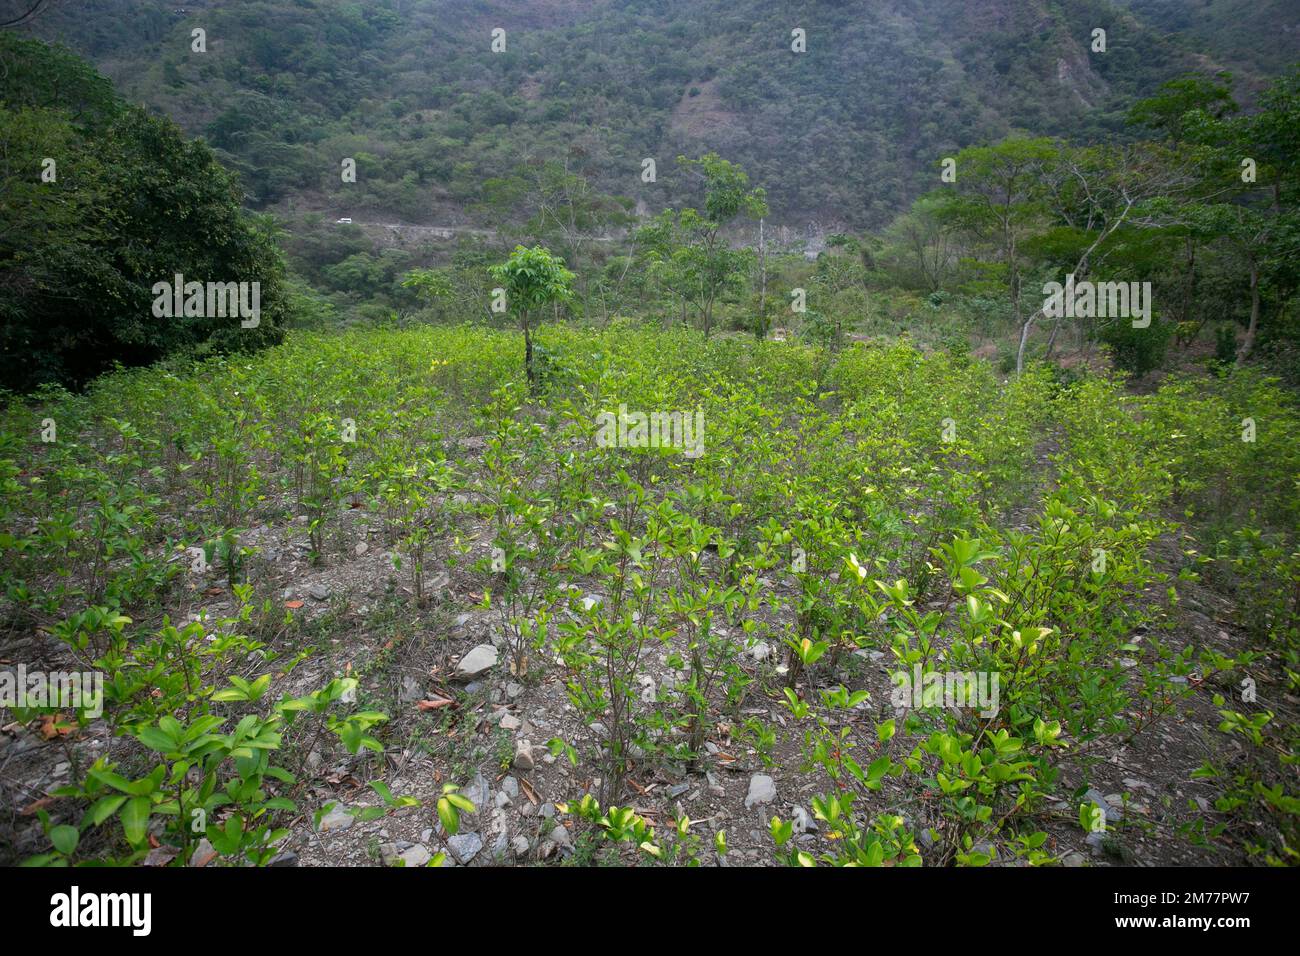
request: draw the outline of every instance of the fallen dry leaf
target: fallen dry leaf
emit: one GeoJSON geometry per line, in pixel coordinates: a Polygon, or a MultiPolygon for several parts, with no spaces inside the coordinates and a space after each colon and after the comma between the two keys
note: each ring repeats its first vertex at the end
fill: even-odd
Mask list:
{"type": "Polygon", "coordinates": [[[454,705],[454,701],[443,698],[433,698],[419,701],[417,704],[417,709],[422,711],[433,710],[454,705]]]}
{"type": "Polygon", "coordinates": [[[30,816],[35,814],[38,810],[45,809],[54,803],[54,798],[46,796],[36,800],[23,809],[20,815],[25,816],[30,816]]]}
{"type": "Polygon", "coordinates": [[[144,866],[151,867],[158,867],[165,866],[173,860],[176,856],[178,851],[174,848],[170,847],[154,847],[147,855],[143,863],[144,866]]]}
{"type": "Polygon", "coordinates": [[[200,853],[196,852],[191,858],[191,866],[203,867],[217,856],[217,850],[213,849],[209,852],[200,853]]]}
{"type": "Polygon", "coordinates": [[[522,791],[534,806],[540,805],[540,799],[531,784],[523,778],[519,776],[518,780],[522,791]]]}
{"type": "Polygon", "coordinates": [[[300,600],[296,600],[292,601],[286,601],[284,607],[291,609],[298,609],[304,606],[304,602],[300,600]]]}
{"type": "Polygon", "coordinates": [[[40,733],[45,740],[52,740],[59,737],[65,737],[72,733],[74,726],[64,720],[62,714],[46,714],[41,717],[40,733]]]}

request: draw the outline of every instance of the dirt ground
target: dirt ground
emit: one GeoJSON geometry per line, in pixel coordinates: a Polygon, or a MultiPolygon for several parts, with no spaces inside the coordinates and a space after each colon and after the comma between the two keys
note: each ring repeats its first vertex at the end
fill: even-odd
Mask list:
{"type": "MultiPolygon", "coordinates": [[[[307,646],[316,650],[288,673],[277,671],[272,696],[305,694],[339,675],[359,678],[358,704],[392,715],[383,729],[384,755],[348,755],[331,736],[291,747],[276,761],[299,776],[292,796],[299,808],[278,863],[291,865],[420,865],[441,851],[447,865],[648,863],[635,849],[601,844],[554,806],[598,787],[589,763],[552,756],[545,742],[558,736],[586,756],[595,751],[597,733],[582,723],[565,693],[563,673],[556,663],[537,660],[522,679],[510,675],[506,657],[473,679],[457,679],[456,664],[473,648],[502,640],[492,611],[482,609],[472,572],[434,575],[428,608],[415,609],[407,574],[395,570],[375,517],[359,509],[345,512],[323,567],[309,563],[305,531],[297,521],[261,525],[243,539],[260,550],[249,570],[259,596],[293,608],[294,623],[267,641],[282,653],[274,668],[307,646]],[[444,783],[458,784],[476,806],[454,839],[444,831],[433,808],[444,783]],[[343,811],[381,803],[369,782],[376,779],[422,803],[366,823],[343,811]],[[532,766],[515,758],[520,740],[531,744],[532,766]],[[333,803],[316,829],[312,815],[333,803]]],[[[1069,866],[1234,864],[1245,861],[1214,847],[1196,847],[1179,829],[1217,796],[1212,783],[1191,779],[1195,768],[1238,744],[1216,729],[1215,686],[1195,680],[1169,689],[1178,700],[1171,713],[1129,741],[1111,740],[1084,760],[1070,760],[1055,801],[1027,823],[1049,833],[1047,848],[1069,866]],[[1115,810],[1108,834],[1089,840],[1078,824],[1078,797],[1091,787],[1115,810]]],[[[662,831],[686,813],[705,865],[776,865],[767,823],[773,815],[799,822],[796,845],[816,855],[830,847],[811,819],[811,798],[833,784],[804,767],[803,735],[781,703],[782,656],[774,644],[748,648],[741,659],[754,680],[744,700],[709,729],[704,758],[696,769],[663,761],[635,762],[628,778],[632,807],[662,831]],[[741,728],[752,717],[776,730],[776,742],[761,754],[741,728]],[[763,802],[746,804],[755,775],[770,776],[776,794],[763,802]],[[711,848],[717,830],[727,833],[725,859],[711,848]]],[[[103,720],[68,736],[45,740],[38,724],[0,726],[0,856],[12,864],[45,848],[34,809],[73,815],[73,808],[47,795],[111,746],[113,758],[131,764],[133,741],[110,740],[103,720]]],[[[1244,647],[1226,600],[1201,584],[1180,584],[1181,599],[1160,638],[1175,649],[1187,643],[1231,653],[1244,647]]],[[[851,721],[853,736],[869,748],[876,722],[890,717],[891,663],[885,651],[860,649],[833,675],[816,669],[807,680],[871,692],[851,721]]],[[[172,620],[218,619],[236,612],[235,599],[212,574],[178,589],[172,620]]],[[[941,824],[928,815],[928,793],[909,792],[890,777],[882,791],[869,795],[866,810],[900,812],[916,830],[941,824]]],[[[40,632],[9,638],[2,661],[68,667],[60,642],[40,632]]],[[[684,675],[669,667],[670,646],[649,647],[639,676],[643,703],[684,675]]],[[[776,632],[792,612],[777,605],[794,594],[771,581],[761,615],[776,632]]],[[[1284,719],[1294,719],[1297,702],[1260,674],[1259,696],[1284,719]]],[[[1177,563],[1177,542],[1168,541],[1160,560],[1177,563]]],[[[482,532],[465,566],[488,548],[482,532]]],[[[171,857],[159,846],[148,862],[164,863],[171,857]]],[[[203,850],[192,865],[206,864],[212,855],[203,850]]],[[[601,600],[594,587],[581,599],[601,600]]]]}

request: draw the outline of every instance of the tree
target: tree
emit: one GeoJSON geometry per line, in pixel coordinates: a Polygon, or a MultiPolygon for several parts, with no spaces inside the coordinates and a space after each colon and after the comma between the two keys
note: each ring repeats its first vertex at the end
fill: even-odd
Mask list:
{"type": "Polygon", "coordinates": [[[886,249],[883,256],[886,266],[901,284],[931,292],[942,290],[957,268],[958,255],[953,241],[952,228],[937,214],[946,201],[942,195],[930,194],[918,198],[907,212],[899,216],[885,232],[886,249]]]}
{"type": "Polygon", "coordinates": [[[436,308],[441,318],[444,302],[452,297],[454,291],[450,280],[445,271],[432,269],[414,269],[407,273],[401,281],[401,287],[412,290],[419,301],[428,306],[436,308]]]}
{"type": "Polygon", "coordinates": [[[1047,314],[1045,301],[1032,309],[1025,303],[1022,286],[1029,271],[1038,268],[1080,281],[1118,249],[1127,230],[1160,224],[1159,204],[1184,194],[1196,177],[1178,151],[1147,143],[1118,147],[1067,147],[1048,140],[1011,140],[993,146],[964,150],[957,156],[958,188],[942,201],[940,215],[994,252],[1019,330],[1016,371],[1023,371],[1028,340],[1038,321],[1047,314]]]}
{"type": "Polygon", "coordinates": [[[0,229],[0,384],[21,391],[49,381],[78,386],[115,363],[145,364],[182,348],[198,352],[247,350],[278,342],[287,310],[283,263],[272,221],[241,210],[242,190],[204,143],[186,141],[176,126],[102,94],[102,86],[83,64],[40,43],[0,34],[0,52],[15,75],[38,78],[30,86],[0,86],[0,202],[6,209],[0,229]],[[159,313],[155,284],[172,282],[179,273],[186,283],[237,285],[259,298],[257,322],[246,324],[209,291],[203,304],[186,297],[183,314],[159,313]],[[41,177],[47,156],[55,161],[52,178],[41,177]]]}
{"type": "Polygon", "coordinates": [[[532,317],[547,305],[571,299],[573,295],[572,284],[576,276],[565,267],[564,261],[539,245],[529,248],[517,246],[508,261],[490,268],[491,277],[502,284],[508,307],[518,318],[525,338],[525,369],[530,388],[536,388],[536,377],[533,358],[532,317]]]}
{"type": "Polygon", "coordinates": [[[1144,126],[1162,132],[1174,144],[1186,142],[1189,123],[1198,112],[1217,120],[1235,113],[1238,108],[1231,95],[1231,75],[1221,72],[1217,78],[1222,82],[1197,74],[1191,74],[1165,82],[1154,96],[1139,100],[1129,109],[1128,120],[1131,124],[1144,126]]]}
{"type": "MultiPolygon", "coordinates": [[[[1223,177],[1207,171],[1216,166],[1222,171],[1222,159],[1205,150],[1193,156],[1199,146],[1188,138],[1208,120],[1217,121],[1236,113],[1238,108],[1231,94],[1231,75],[1225,72],[1213,79],[1199,74],[1191,74],[1163,83],[1154,96],[1137,101],[1129,111],[1128,120],[1130,124],[1146,127],[1163,135],[1171,147],[1184,153],[1190,159],[1207,167],[1201,171],[1201,189],[1192,193],[1188,198],[1209,201],[1223,192],[1223,177]]],[[[1191,216],[1187,222],[1167,226],[1164,231],[1183,246],[1181,293],[1179,320],[1187,328],[1200,328],[1193,325],[1198,274],[1197,256],[1202,243],[1215,237],[1197,229],[1191,216]]],[[[1194,332],[1185,332],[1190,342],[1194,332]]]]}
{"type": "Polygon", "coordinates": [[[1235,116],[1235,105],[1223,106],[1221,97],[1176,99],[1163,107],[1161,125],[1178,131],[1190,152],[1199,148],[1197,170],[1201,181],[1178,203],[1169,198],[1159,204],[1163,225],[1220,249],[1246,284],[1248,300],[1246,331],[1236,350],[1236,365],[1245,364],[1254,350],[1267,302],[1280,323],[1300,283],[1300,211],[1295,200],[1300,181],[1300,75],[1299,71],[1275,81],[1260,97],[1258,111],[1246,116],[1235,116]],[[1186,107],[1182,115],[1174,115],[1178,107],[1186,107]]]}
{"type": "Polygon", "coordinates": [[[973,147],[961,151],[956,157],[957,189],[938,194],[936,213],[944,223],[964,231],[991,250],[1007,290],[1011,309],[1021,334],[1016,369],[1022,372],[1025,347],[1035,316],[1026,312],[1022,299],[1023,276],[1030,264],[1024,242],[1047,223],[1047,195],[1044,184],[1059,159],[1059,146],[1047,138],[1030,139],[1012,138],[990,147],[973,147]]]}
{"type": "Polygon", "coordinates": [[[544,244],[575,264],[588,261],[594,244],[607,239],[611,231],[629,222],[631,200],[600,193],[573,162],[583,151],[575,146],[562,161],[528,160],[517,165],[509,175],[485,180],[479,207],[502,234],[519,236],[523,241],[544,244]]]}
{"type": "Polygon", "coordinates": [[[731,249],[722,233],[724,227],[742,214],[758,220],[767,215],[766,197],[763,188],[750,188],[747,174],[739,166],[721,158],[714,152],[694,160],[679,155],[678,165],[699,175],[704,187],[704,214],[690,207],[678,211],[666,210],[641,231],[637,241],[644,243],[651,266],[659,269],[676,295],[696,305],[706,337],[711,335],[715,305],[722,294],[743,279],[754,257],[751,249],[731,249]]]}

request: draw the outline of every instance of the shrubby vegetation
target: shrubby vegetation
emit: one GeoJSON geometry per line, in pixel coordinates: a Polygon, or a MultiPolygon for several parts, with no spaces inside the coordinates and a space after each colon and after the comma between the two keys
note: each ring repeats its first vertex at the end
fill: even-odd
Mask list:
{"type": "MultiPolygon", "coordinates": [[[[1060,386],[1042,364],[1005,383],[985,363],[897,344],[826,350],[618,323],[601,334],[545,325],[534,332],[547,363],[529,395],[519,334],[467,327],[296,336],[248,361],[213,357],[192,367],[110,375],[87,392],[9,408],[3,421],[5,542],[0,568],[8,626],[49,628],[82,663],[109,673],[109,724],[123,742],[63,791],[50,820],[51,853],[33,862],[140,859],[152,816],[171,821],[155,836],[185,859],[195,837],[183,822],[204,809],[212,847],[234,860],[267,862],[296,803],[296,772],[273,762],[291,734],[331,732],[357,756],[385,749],[385,715],[345,701],[346,677],[305,698],[276,695],[301,655],[275,596],[258,592],[257,555],[240,546],[241,528],[293,520],[325,566],[352,554],[342,514],[361,502],[381,524],[416,597],[437,567],[468,575],[501,618],[517,675],[533,680],[558,667],[572,704],[602,736],[593,750],[554,740],[559,753],[597,772],[602,790],[567,807],[617,845],[629,839],[647,858],[697,860],[710,852],[682,828],[661,836],[624,807],[632,768],[704,760],[705,731],[758,695],[784,700],[790,733],[825,787],[812,812],[838,839],[825,862],[865,864],[1052,862],[1043,827],[1050,799],[1070,799],[1095,751],[1173,720],[1187,703],[1189,676],[1231,688],[1245,675],[1295,690],[1297,663],[1296,546],[1300,414],[1276,384],[1245,368],[1211,381],[1173,376],[1153,394],[1135,397],[1107,375],[1060,386]],[[1002,674],[1002,705],[994,716],[930,705],[888,714],[863,688],[859,652],[882,652],[908,671],[993,670],[1002,674]],[[674,449],[598,447],[595,414],[615,405],[704,411],[707,453],[693,460],[674,449]],[[1234,658],[1169,630],[1182,586],[1207,575],[1223,578],[1253,635],[1253,648],[1234,658]],[[242,609],[228,620],[171,624],[160,609],[220,574],[234,586],[242,609]],[[667,653],[680,677],[649,698],[639,692],[638,669],[649,653],[667,653]],[[483,521],[504,565],[466,549],[483,521]],[[779,669],[754,665],[749,651],[761,641],[779,649],[779,669]],[[205,548],[211,568],[187,572],[187,548],[205,548]],[[43,418],[59,423],[58,442],[39,442],[43,418]],[[1170,562],[1156,546],[1176,537],[1183,550],[1170,562]],[[1254,443],[1240,440],[1246,413],[1259,424],[1254,443]],[[354,420],[356,441],[344,440],[342,418],[354,420]],[[481,454],[460,439],[484,436],[481,454]]],[[[1223,781],[1224,800],[1203,818],[1205,836],[1270,862],[1294,862],[1296,796],[1282,760],[1295,744],[1264,707],[1224,702],[1224,732],[1245,734],[1247,758],[1203,768],[1223,781]],[[1267,827],[1240,829],[1236,820],[1263,817],[1267,827]]],[[[774,854],[805,866],[818,861],[791,847],[789,821],[773,819],[774,854]]]]}
{"type": "Polygon", "coordinates": [[[79,386],[117,362],[140,365],[181,349],[208,351],[254,349],[279,341],[288,308],[282,259],[270,220],[250,216],[241,209],[242,192],[204,144],[186,141],[173,123],[155,118],[117,98],[105,80],[69,53],[0,32],[0,58],[8,75],[0,93],[0,188],[6,212],[0,232],[0,370],[0,387],[23,391],[48,382],[79,386]],[[239,319],[196,316],[162,320],[153,316],[154,284],[173,281],[178,272],[188,281],[259,283],[260,314],[257,328],[241,328],[239,319]]]}
{"type": "MultiPolygon", "coordinates": [[[[1131,31],[1091,72],[1059,51],[1080,24],[1115,14],[1093,1],[991,34],[945,1],[880,24],[837,4],[813,4],[809,25],[841,36],[830,71],[764,54],[789,32],[781,5],[670,4],[654,11],[619,0],[566,23],[548,6],[489,61],[421,4],[408,24],[393,5],[248,3],[205,12],[213,56],[184,57],[185,14],[151,9],[143,21],[165,53],[133,83],[156,106],[188,103],[205,144],[117,98],[105,80],[68,52],[1,34],[0,141],[5,387],[31,393],[0,412],[0,627],[48,635],[79,666],[107,674],[106,750],[36,808],[48,845],[29,864],[192,863],[201,840],[229,864],[268,865],[300,822],[320,828],[332,808],[308,806],[307,762],[327,748],[378,796],[366,820],[427,802],[448,838],[475,807],[458,764],[425,793],[396,795],[384,780],[394,721],[307,631],[316,624],[274,589],[254,529],[283,530],[317,570],[341,566],[375,533],[393,567],[389,597],[442,642],[446,629],[420,616],[458,610],[453,578],[490,622],[512,679],[559,682],[586,735],[546,741],[551,756],[582,768],[556,806],[590,853],[691,866],[728,853],[725,831],[703,840],[684,814],[655,823],[635,804],[644,771],[708,772],[721,735],[770,764],[780,746],[819,787],[810,814],[831,840],[815,855],[799,839],[808,822],[769,817],[770,858],[790,865],[1055,864],[1059,826],[1097,826],[1090,785],[1103,758],[1212,702],[1219,731],[1240,746],[1212,746],[1195,779],[1215,782],[1217,800],[1177,813],[1185,836],[1238,862],[1296,863],[1295,727],[1275,706],[1300,684],[1300,413],[1296,405],[1300,72],[1278,77],[1245,109],[1225,74],[1157,82],[1188,63],[1179,47],[1131,31]],[[423,219],[468,211],[492,228],[415,241],[376,238],[389,225],[294,211],[292,233],[241,209],[241,179],[258,207],[297,197],[423,219]],[[262,283],[259,327],[212,316],[151,320],[151,285],[176,275],[262,283]],[[995,711],[880,700],[880,665],[919,675],[999,674],[1002,699],[995,711]],[[1150,319],[1050,315],[1043,288],[1066,279],[1151,283],[1150,319]],[[602,415],[620,407],[701,416],[704,453],[597,441],[602,415]],[[1231,647],[1185,625],[1184,599],[1204,587],[1224,597],[1241,640],[1231,647]],[[801,244],[773,233],[771,216],[841,211],[844,231],[801,244]],[[646,141],[676,146],[652,185],[638,179],[646,141]],[[791,112],[815,118],[797,134],[819,147],[791,164],[791,112]],[[213,588],[234,597],[229,615],[189,614],[213,588]],[[339,182],[340,157],[357,160],[357,184],[339,182]],[[58,181],[40,180],[43,157],[58,156],[58,181]],[[1043,70],[1075,78],[1049,90],[1043,70]]],[[[56,741],[92,725],[93,714],[48,706],[18,712],[56,741]]],[[[122,51],[118,32],[85,40],[99,55],[122,51]]],[[[463,25],[485,43],[489,12],[473,10],[463,25]]]]}

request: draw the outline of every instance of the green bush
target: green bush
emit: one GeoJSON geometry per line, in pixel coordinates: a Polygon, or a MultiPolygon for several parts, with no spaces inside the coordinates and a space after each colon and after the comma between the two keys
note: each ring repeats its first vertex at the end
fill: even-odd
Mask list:
{"type": "Polygon", "coordinates": [[[1165,359],[1169,343],[1173,335],[1174,326],[1154,318],[1147,328],[1134,328],[1129,321],[1121,319],[1110,324],[1101,331],[1100,338],[1109,348],[1116,367],[1132,374],[1140,376],[1161,366],[1165,359]]]}
{"type": "Polygon", "coordinates": [[[0,91],[0,128],[7,165],[5,230],[0,231],[0,267],[9,277],[0,290],[0,387],[23,392],[45,383],[80,385],[116,363],[137,366],[185,349],[198,354],[252,350],[280,341],[286,310],[284,267],[269,220],[251,217],[241,209],[243,191],[204,143],[186,141],[177,127],[103,93],[103,80],[78,61],[42,44],[0,33],[0,53],[10,69],[30,79],[27,84],[7,83],[0,91]],[[205,294],[199,314],[157,316],[155,284],[174,282],[178,273],[189,282],[255,283],[260,291],[258,322],[245,325],[239,315],[216,315],[205,294]],[[45,157],[55,160],[52,181],[40,178],[45,157]]]}

